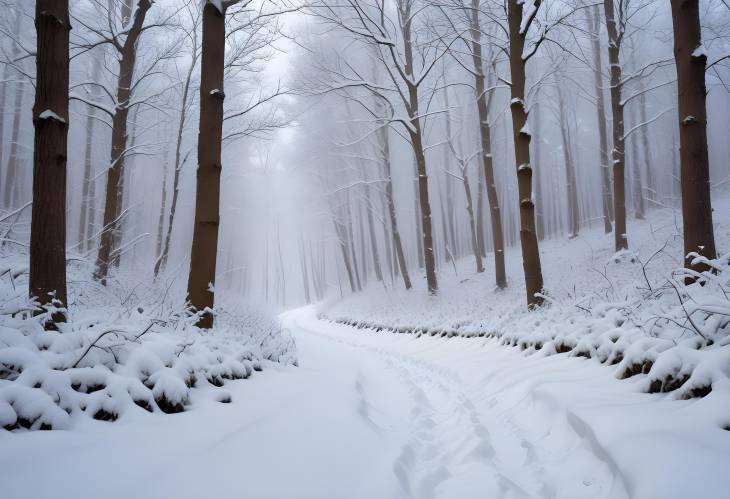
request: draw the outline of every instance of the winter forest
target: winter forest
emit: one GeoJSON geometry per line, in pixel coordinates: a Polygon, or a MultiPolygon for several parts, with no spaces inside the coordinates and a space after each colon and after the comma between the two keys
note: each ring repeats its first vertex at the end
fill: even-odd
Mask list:
{"type": "Polygon", "coordinates": [[[422,499],[613,498],[617,499],[726,498],[730,489],[730,61],[730,2],[726,0],[0,0],[0,498],[9,499],[82,498],[422,499]]]}

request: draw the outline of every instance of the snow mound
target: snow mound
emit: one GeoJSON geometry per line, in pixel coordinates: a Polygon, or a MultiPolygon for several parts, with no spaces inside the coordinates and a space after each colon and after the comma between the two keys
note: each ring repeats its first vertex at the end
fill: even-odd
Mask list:
{"type": "Polygon", "coordinates": [[[47,331],[41,326],[54,311],[49,309],[36,316],[38,305],[27,298],[27,266],[22,255],[0,256],[0,413],[0,428],[7,430],[67,429],[78,419],[85,416],[104,421],[114,421],[135,414],[153,414],[178,413],[195,407],[197,393],[203,399],[229,403],[232,396],[220,388],[228,381],[248,378],[255,371],[261,371],[266,362],[296,364],[295,347],[292,337],[273,316],[247,306],[225,306],[216,310],[216,324],[213,330],[201,330],[194,326],[196,319],[183,308],[166,304],[164,291],[152,286],[133,286],[123,279],[112,279],[106,288],[87,279],[69,279],[75,283],[69,291],[68,321],[56,331],[47,331]],[[206,391],[214,394],[203,397],[206,391]]]}

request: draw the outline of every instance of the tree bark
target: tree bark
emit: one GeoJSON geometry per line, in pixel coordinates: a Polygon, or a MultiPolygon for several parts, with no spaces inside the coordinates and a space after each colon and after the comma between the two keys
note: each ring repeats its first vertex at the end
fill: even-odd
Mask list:
{"type": "Polygon", "coordinates": [[[481,41],[481,31],[479,17],[479,0],[472,0],[472,6],[470,18],[470,32],[472,40],[472,50],[476,93],[479,122],[482,164],[487,191],[494,253],[495,273],[495,281],[498,288],[505,288],[507,284],[504,257],[504,240],[500,206],[496,186],[491,148],[491,130],[489,118],[489,111],[491,100],[491,92],[487,96],[487,91],[485,83],[483,53],[481,41]]]}
{"type": "Polygon", "coordinates": [[[603,86],[603,69],[600,38],[600,13],[598,5],[594,5],[591,13],[587,14],[592,47],[594,84],[596,95],[596,105],[599,139],[599,159],[602,193],[602,201],[604,228],[606,235],[613,230],[613,203],[611,185],[610,170],[611,156],[608,149],[604,91],[603,86]]]}
{"type": "Polygon", "coordinates": [[[698,272],[708,270],[707,266],[702,264],[692,265],[692,257],[686,257],[690,253],[695,252],[709,259],[716,258],[709,177],[709,165],[706,129],[707,125],[705,72],[707,57],[702,43],[698,0],[671,0],[674,35],[674,52],[677,70],[678,84],[678,101],[680,141],[680,168],[682,200],[685,267],[698,272]]]}
{"type": "Polygon", "coordinates": [[[211,312],[214,304],[214,292],[219,222],[222,132],[223,121],[225,42],[225,14],[210,2],[206,2],[203,11],[203,25],[200,99],[200,115],[198,149],[198,162],[195,217],[188,288],[188,299],[195,310],[202,313],[197,324],[199,328],[211,328],[213,324],[213,316],[211,312]]]}
{"type": "Polygon", "coordinates": [[[613,166],[615,233],[615,250],[619,251],[628,248],[628,240],[626,223],[625,182],[624,108],[622,101],[622,70],[620,60],[620,51],[623,34],[619,32],[614,11],[614,0],[604,0],[604,6],[608,36],[608,57],[611,77],[610,88],[613,123],[613,148],[612,152],[613,166]]]}
{"type": "MultiPolygon", "coordinates": [[[[43,305],[52,303],[60,308],[67,305],[66,278],[66,182],[69,94],[69,35],[70,27],[68,7],[68,0],[37,0],[35,13],[37,36],[36,71],[36,94],[33,108],[34,138],[33,201],[31,226],[29,292],[43,305]]],[[[54,313],[50,320],[54,323],[66,321],[61,311],[54,313]]]]}
{"type": "Polygon", "coordinates": [[[96,264],[95,277],[105,284],[114,250],[114,245],[119,227],[119,190],[123,172],[126,153],[128,116],[134,70],[136,61],[137,51],[136,44],[141,34],[144,21],[151,4],[151,0],[139,0],[134,19],[120,52],[119,67],[119,75],[117,85],[117,107],[112,122],[111,163],[107,173],[106,191],[103,218],[103,224],[96,264]]]}
{"type": "Polygon", "coordinates": [[[421,218],[421,233],[426,276],[428,290],[430,294],[436,294],[438,290],[433,243],[432,219],[428,185],[427,165],[423,143],[423,137],[419,112],[418,86],[414,80],[413,64],[412,17],[409,3],[399,5],[404,48],[404,70],[408,78],[406,82],[407,87],[408,109],[410,124],[408,131],[416,163],[418,179],[418,194],[421,218]]]}
{"type": "MultiPolygon", "coordinates": [[[[642,150],[643,167],[645,182],[645,200],[655,204],[657,200],[657,189],[655,177],[652,171],[651,160],[651,147],[648,132],[648,125],[644,125],[639,131],[641,140],[642,150]]],[[[638,98],[639,112],[639,117],[640,123],[647,123],[648,120],[647,115],[646,94],[642,93],[638,98]]],[[[640,88],[643,90],[643,84],[640,88]]]]}
{"type": "Polygon", "coordinates": [[[511,101],[510,106],[512,119],[518,188],[520,220],[520,237],[528,307],[540,306],[544,299],[537,294],[542,291],[543,282],[535,221],[535,208],[532,196],[532,167],[530,161],[530,146],[531,136],[527,128],[528,111],[525,102],[525,61],[523,57],[525,34],[521,32],[521,27],[523,15],[522,4],[519,0],[508,0],[509,50],[509,58],[511,74],[511,101]]]}

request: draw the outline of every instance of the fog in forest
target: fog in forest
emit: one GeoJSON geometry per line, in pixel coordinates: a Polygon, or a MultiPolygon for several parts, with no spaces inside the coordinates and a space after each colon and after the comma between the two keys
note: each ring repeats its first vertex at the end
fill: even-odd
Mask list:
{"type": "MultiPolygon", "coordinates": [[[[240,296],[282,309],[345,294],[369,285],[403,287],[392,222],[396,220],[406,269],[412,281],[425,280],[417,169],[406,111],[408,77],[418,81],[417,101],[432,223],[433,252],[439,272],[448,272],[454,261],[480,254],[480,265],[493,268],[492,203],[498,202],[505,246],[519,246],[519,199],[512,132],[508,30],[503,2],[452,0],[444,2],[355,2],[326,2],[309,5],[249,1],[230,7],[227,24],[220,220],[216,290],[235,299],[240,296]],[[481,39],[481,62],[490,150],[484,151],[475,89],[472,14],[476,12],[481,39]],[[412,62],[408,69],[404,50],[403,9],[409,9],[412,62]],[[483,162],[492,161],[496,200],[489,199],[483,162]]],[[[150,5],[136,48],[119,201],[120,233],[113,246],[118,252],[114,270],[148,276],[156,271],[183,294],[193,233],[199,106],[201,27],[200,3],[159,0],[150,5]]],[[[611,175],[612,119],[606,23],[603,8],[588,2],[543,2],[526,38],[526,97],[537,239],[567,238],[586,228],[613,225],[611,175]]],[[[622,36],[620,56],[625,145],[625,193],[629,248],[634,220],[657,208],[679,207],[679,133],[671,14],[668,2],[620,1],[616,15],[622,36]]],[[[67,242],[74,257],[94,262],[103,221],[121,51],[120,39],[139,6],[98,0],[71,1],[70,111],[67,214],[67,242]]],[[[8,211],[31,201],[33,65],[33,2],[4,2],[2,17],[2,203],[8,211]]],[[[707,56],[707,98],[711,185],[722,185],[730,175],[728,60],[730,13],[721,1],[702,2],[703,41],[707,56]]],[[[12,229],[12,239],[28,239],[30,214],[24,212],[12,229]]]]}

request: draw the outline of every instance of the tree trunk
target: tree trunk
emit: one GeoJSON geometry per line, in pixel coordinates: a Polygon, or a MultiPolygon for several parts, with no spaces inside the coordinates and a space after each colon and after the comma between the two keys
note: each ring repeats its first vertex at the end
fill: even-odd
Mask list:
{"type": "Polygon", "coordinates": [[[698,0],[671,0],[674,34],[674,50],[678,81],[678,106],[680,125],[680,166],[682,201],[685,267],[699,272],[709,269],[703,264],[692,265],[692,258],[686,256],[690,253],[695,252],[709,259],[716,258],[709,177],[709,165],[706,128],[707,124],[705,71],[707,59],[702,43],[698,0]]]}
{"type": "Polygon", "coordinates": [[[20,163],[21,159],[20,154],[20,125],[23,112],[23,103],[25,91],[25,83],[18,81],[15,85],[15,89],[13,105],[13,115],[10,144],[10,149],[5,172],[4,192],[5,206],[11,208],[17,206],[19,202],[20,163]]]}
{"type": "Polygon", "coordinates": [[[604,6],[608,36],[608,57],[611,77],[610,88],[613,123],[613,148],[612,152],[613,166],[615,233],[615,252],[628,248],[628,242],[626,222],[625,183],[625,157],[623,104],[621,95],[622,91],[622,70],[620,60],[620,52],[622,36],[618,31],[614,10],[614,0],[604,0],[604,6]]]}
{"type": "MultiPolygon", "coordinates": [[[[548,229],[548,224],[549,220],[546,220],[547,211],[545,202],[543,198],[543,188],[540,168],[533,171],[534,177],[533,179],[536,229],[538,241],[542,241],[551,234],[548,229]]],[[[532,123],[527,120],[528,126],[540,131],[541,117],[540,91],[539,87],[534,96],[536,102],[534,106],[534,113],[532,123]]],[[[531,144],[533,147],[534,160],[535,164],[539,164],[541,155],[541,143],[539,139],[531,144]]]]}
{"type": "Polygon", "coordinates": [[[136,43],[140,36],[147,11],[151,6],[150,0],[139,0],[133,21],[121,50],[119,65],[119,76],[117,84],[117,107],[112,123],[111,163],[107,173],[106,191],[103,218],[103,225],[96,265],[95,277],[105,284],[113,254],[115,240],[119,225],[119,210],[118,195],[125,161],[127,137],[127,124],[133,75],[136,61],[136,43]]]}
{"type": "Polygon", "coordinates": [[[213,308],[217,250],[219,221],[222,134],[223,121],[225,42],[225,14],[208,1],[203,8],[203,29],[200,98],[200,114],[198,152],[198,165],[194,230],[188,286],[188,297],[193,308],[202,313],[197,325],[202,328],[211,328],[213,324],[213,315],[207,310],[213,308]]]}
{"type": "Polygon", "coordinates": [[[528,307],[540,306],[544,299],[537,294],[542,291],[543,282],[535,221],[535,208],[532,196],[532,167],[530,163],[530,147],[531,136],[527,128],[528,111],[525,102],[525,62],[523,56],[525,34],[521,32],[522,16],[522,3],[517,0],[508,0],[508,17],[510,46],[509,53],[511,76],[511,101],[510,106],[512,118],[514,143],[517,172],[520,219],[520,234],[528,307]]]}
{"type": "MultiPolygon", "coordinates": [[[[96,116],[96,108],[92,106],[87,106],[87,113],[86,126],[84,170],[82,185],[82,191],[78,235],[78,244],[80,252],[85,252],[88,247],[88,240],[92,235],[92,205],[93,201],[92,194],[94,190],[95,178],[93,164],[93,145],[95,132],[96,116]]],[[[101,65],[95,60],[92,81],[98,83],[100,76],[101,65]]],[[[92,91],[92,94],[96,96],[96,92],[92,91]]]]}
{"type": "Polygon", "coordinates": [[[600,31],[600,13],[598,5],[594,5],[591,12],[587,15],[592,47],[594,84],[596,95],[596,105],[599,139],[599,159],[602,193],[602,201],[604,228],[606,235],[613,230],[612,224],[613,220],[613,204],[610,173],[611,156],[608,149],[605,104],[603,85],[603,67],[601,54],[600,31]]]}
{"type": "Polygon", "coordinates": [[[374,216],[372,210],[375,209],[375,203],[373,202],[371,190],[367,177],[365,179],[365,199],[367,215],[367,220],[370,243],[374,270],[377,280],[381,282],[383,281],[383,273],[380,260],[380,256],[378,248],[378,243],[375,230],[374,216]]]}
{"type": "Polygon", "coordinates": [[[565,164],[567,198],[569,238],[574,238],[578,236],[580,225],[578,200],[576,174],[572,154],[569,124],[566,114],[566,105],[562,89],[565,80],[558,82],[557,89],[559,98],[561,138],[565,164]]]}
{"type": "Polygon", "coordinates": [[[386,179],[386,191],[385,193],[392,234],[393,242],[395,249],[397,265],[396,269],[400,271],[406,290],[410,290],[412,285],[408,271],[403,249],[402,242],[398,226],[397,218],[394,200],[391,167],[388,128],[380,127],[379,138],[382,145],[383,153],[383,167],[386,179]]]}
{"type": "MultiPolygon", "coordinates": [[[[645,200],[651,203],[657,203],[657,188],[651,165],[651,148],[648,133],[648,125],[644,125],[639,131],[642,145],[643,170],[645,175],[645,200]]],[[[640,123],[647,123],[648,120],[647,115],[646,94],[642,93],[638,98],[639,112],[639,117],[640,123]]],[[[641,88],[643,91],[643,84],[641,88]]]]}
{"type": "MultiPolygon", "coordinates": [[[[640,167],[638,148],[636,136],[635,135],[630,139],[631,160],[630,167],[630,172],[632,184],[632,190],[634,210],[636,219],[641,220],[645,220],[645,209],[644,198],[640,167]]],[[[635,113],[631,113],[635,117],[635,113]]]]}
{"type": "MultiPolygon", "coordinates": [[[[66,184],[67,148],[69,109],[69,35],[70,27],[68,7],[68,0],[37,0],[35,13],[37,36],[36,71],[36,92],[33,110],[33,120],[35,131],[33,181],[33,201],[31,227],[29,291],[43,305],[50,303],[63,308],[67,305],[66,282],[66,184]]],[[[55,312],[51,319],[54,323],[65,321],[63,312],[55,312]]]]}
{"type": "Polygon", "coordinates": [[[197,44],[193,45],[193,58],[189,67],[183,87],[180,116],[179,116],[175,154],[175,160],[172,190],[172,197],[168,220],[167,230],[165,234],[163,246],[155,265],[154,272],[155,277],[159,274],[160,270],[165,267],[168,258],[174,221],[178,199],[179,189],[180,174],[184,161],[181,157],[181,151],[183,139],[184,129],[186,122],[188,107],[188,102],[190,95],[190,89],[195,68],[197,64],[198,57],[197,50],[197,44]]]}
{"type": "Polygon", "coordinates": [[[405,72],[408,77],[406,84],[408,89],[408,111],[411,126],[408,131],[416,163],[418,179],[418,194],[421,218],[421,233],[424,259],[426,274],[427,286],[430,294],[437,294],[438,288],[435,265],[432,230],[432,219],[429,195],[427,168],[419,110],[418,87],[413,79],[412,29],[411,25],[412,19],[410,9],[401,7],[401,12],[404,52],[405,72]]]}
{"type": "Polygon", "coordinates": [[[504,240],[500,206],[496,187],[491,148],[491,132],[489,118],[489,105],[491,101],[491,93],[488,101],[485,85],[479,16],[478,0],[472,0],[471,29],[473,62],[475,75],[475,87],[479,120],[482,163],[487,191],[494,253],[495,269],[495,280],[498,288],[505,288],[507,284],[504,257],[504,240]]]}

